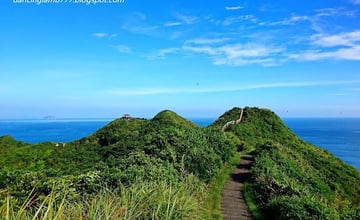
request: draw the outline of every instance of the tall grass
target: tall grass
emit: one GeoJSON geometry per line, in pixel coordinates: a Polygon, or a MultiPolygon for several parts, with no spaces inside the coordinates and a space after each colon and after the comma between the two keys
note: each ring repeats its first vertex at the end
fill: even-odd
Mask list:
{"type": "Polygon", "coordinates": [[[105,188],[95,195],[89,196],[84,196],[80,201],[74,201],[66,198],[66,192],[62,195],[53,192],[37,201],[35,205],[32,205],[34,197],[30,196],[23,204],[17,204],[17,200],[13,198],[9,192],[3,192],[7,193],[0,203],[0,219],[9,220],[34,220],[38,219],[47,220],[64,220],[68,219],[95,220],[102,219],[106,220],[119,219],[125,220],[136,219],[159,219],[163,220],[178,219],[201,219],[199,216],[203,206],[202,201],[205,191],[204,185],[197,180],[194,176],[188,176],[185,180],[180,183],[174,185],[166,181],[148,182],[139,182],[129,187],[122,186],[114,191],[105,188]]]}
{"type": "Polygon", "coordinates": [[[250,182],[249,184],[248,182],[244,184],[244,195],[245,201],[252,215],[252,217],[256,220],[264,220],[265,218],[265,217],[261,212],[260,207],[258,207],[258,206],[253,195],[251,191],[251,189],[250,182]]]}

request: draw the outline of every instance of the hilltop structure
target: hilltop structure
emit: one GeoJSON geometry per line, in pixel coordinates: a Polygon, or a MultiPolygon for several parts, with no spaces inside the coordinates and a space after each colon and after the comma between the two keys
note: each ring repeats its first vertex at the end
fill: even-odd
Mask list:
{"type": "Polygon", "coordinates": [[[121,118],[121,119],[128,120],[132,119],[132,117],[128,114],[124,114],[121,118]]]}

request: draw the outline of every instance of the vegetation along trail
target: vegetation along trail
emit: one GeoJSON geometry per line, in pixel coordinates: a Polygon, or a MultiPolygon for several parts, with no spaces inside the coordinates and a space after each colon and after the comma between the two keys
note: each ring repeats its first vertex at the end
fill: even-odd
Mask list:
{"type": "Polygon", "coordinates": [[[240,162],[236,168],[232,172],[222,192],[222,199],[221,203],[223,216],[224,220],[238,220],[236,219],[247,220],[252,219],[249,209],[245,203],[243,190],[245,181],[247,181],[250,177],[250,168],[253,161],[253,156],[249,155],[243,155],[240,162]]]}

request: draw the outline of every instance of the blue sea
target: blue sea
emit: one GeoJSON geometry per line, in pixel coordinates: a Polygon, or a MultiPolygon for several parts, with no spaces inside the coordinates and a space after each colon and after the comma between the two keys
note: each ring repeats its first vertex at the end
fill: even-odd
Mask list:
{"type": "MultiPolygon", "coordinates": [[[[286,125],[299,136],[306,141],[321,147],[331,152],[339,158],[360,170],[360,118],[283,118],[286,125]]],[[[65,120],[58,119],[54,120],[0,120],[0,136],[6,135],[10,135],[16,139],[29,143],[37,143],[46,141],[61,142],[68,142],[88,136],[111,121],[113,119],[69,119],[65,120]]],[[[212,123],[216,119],[205,118],[200,119],[190,119],[200,126],[206,126],[212,123]]]]}
{"type": "Polygon", "coordinates": [[[285,118],[284,121],[289,128],[300,137],[304,140],[327,150],[339,158],[360,170],[360,118],[285,118]]]}

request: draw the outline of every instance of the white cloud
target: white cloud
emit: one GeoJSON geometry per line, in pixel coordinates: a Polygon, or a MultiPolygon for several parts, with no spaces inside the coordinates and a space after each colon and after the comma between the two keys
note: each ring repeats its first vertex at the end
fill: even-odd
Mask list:
{"type": "Polygon", "coordinates": [[[336,20],[340,18],[341,17],[352,17],[352,18],[356,17],[356,10],[350,10],[346,8],[342,7],[339,7],[335,8],[326,8],[318,9],[314,11],[315,13],[314,15],[310,16],[310,21],[312,29],[319,33],[326,32],[326,30],[334,30],[337,28],[342,28],[342,24],[341,26],[336,25],[336,20]]]}
{"type": "Polygon", "coordinates": [[[237,66],[241,66],[253,64],[259,64],[265,66],[276,66],[280,64],[274,59],[272,58],[258,58],[254,59],[238,58],[234,59],[224,58],[219,57],[214,59],[214,64],[217,65],[224,65],[237,66]]]}
{"type": "Polygon", "coordinates": [[[258,19],[253,15],[243,15],[239,16],[234,16],[226,18],[222,23],[224,26],[228,26],[233,24],[242,22],[246,21],[254,23],[257,23],[258,21],[258,19]]]}
{"type": "Polygon", "coordinates": [[[265,57],[271,54],[280,52],[283,49],[271,48],[263,45],[251,44],[243,45],[239,44],[236,44],[232,45],[227,45],[219,47],[218,49],[225,54],[229,59],[240,57],[265,57]]]}
{"type": "Polygon", "coordinates": [[[215,48],[210,46],[194,46],[184,45],[183,48],[186,51],[194,52],[195,53],[199,53],[212,56],[216,55],[220,55],[219,51],[215,48]]]}
{"type": "Polygon", "coordinates": [[[312,19],[311,17],[307,16],[295,16],[295,15],[288,18],[280,21],[270,22],[268,23],[264,22],[262,23],[263,25],[266,24],[273,26],[280,25],[294,25],[300,22],[305,21],[311,21],[312,19]]]}
{"type": "Polygon", "coordinates": [[[313,44],[324,47],[346,46],[353,46],[360,42],[360,30],[356,30],[356,31],[342,33],[330,35],[324,34],[318,34],[311,36],[310,40],[311,40],[313,44]]]}
{"type": "Polygon", "coordinates": [[[275,88],[282,88],[305,87],[312,87],[325,86],[336,85],[355,84],[360,82],[360,80],[353,80],[351,81],[315,81],[293,82],[282,82],[263,84],[244,85],[242,86],[233,87],[229,86],[223,87],[216,86],[218,87],[200,88],[202,87],[196,88],[145,88],[123,89],[115,89],[104,91],[105,95],[126,96],[133,96],[156,95],[164,94],[187,93],[209,93],[232,92],[236,92],[248,90],[268,89],[275,88]]]}
{"type": "Polygon", "coordinates": [[[138,19],[141,20],[146,20],[147,18],[147,17],[144,13],[138,12],[134,12],[132,15],[138,19]]]}
{"type": "Polygon", "coordinates": [[[167,55],[172,54],[174,54],[180,51],[182,49],[178,48],[164,48],[166,49],[161,49],[157,51],[155,55],[152,55],[148,56],[148,59],[152,60],[153,59],[165,59],[167,55]]]}
{"type": "Polygon", "coordinates": [[[343,60],[347,60],[360,61],[360,45],[348,48],[344,48],[336,49],[332,51],[312,50],[310,50],[290,55],[289,58],[298,60],[311,61],[321,60],[326,59],[343,60]]]}
{"type": "Polygon", "coordinates": [[[193,16],[184,15],[179,13],[177,13],[173,16],[178,20],[176,21],[169,21],[164,23],[163,26],[168,27],[174,27],[184,25],[194,24],[198,19],[197,17],[193,16]]]}
{"type": "Polygon", "coordinates": [[[181,22],[168,22],[164,24],[164,26],[168,27],[179,26],[184,24],[181,22]]]}
{"type": "Polygon", "coordinates": [[[182,23],[187,24],[194,24],[198,19],[198,18],[194,16],[186,15],[178,13],[177,13],[173,16],[175,16],[175,18],[179,19],[182,23]]]}
{"type": "Polygon", "coordinates": [[[333,16],[338,14],[342,12],[340,11],[343,11],[343,9],[339,8],[321,8],[323,9],[318,9],[314,11],[318,14],[315,15],[318,17],[329,16],[333,16]]]}
{"type": "Polygon", "coordinates": [[[135,12],[128,15],[124,16],[124,21],[122,25],[121,24],[121,28],[127,31],[137,34],[150,35],[150,36],[155,35],[157,34],[156,30],[158,30],[160,26],[154,25],[150,25],[147,23],[147,19],[146,15],[140,12],[135,12]]]}
{"type": "Polygon", "coordinates": [[[245,8],[244,6],[227,6],[226,5],[225,10],[239,10],[245,8]]]}
{"type": "Polygon", "coordinates": [[[322,17],[339,16],[339,15],[346,16],[354,16],[356,12],[357,11],[351,10],[349,10],[342,7],[338,7],[336,8],[324,8],[316,10],[315,9],[316,15],[314,16],[318,17],[322,17]]]}
{"type": "Polygon", "coordinates": [[[103,38],[108,36],[110,34],[107,33],[99,32],[97,33],[93,33],[92,35],[97,38],[103,38]]]}
{"type": "Polygon", "coordinates": [[[346,32],[335,34],[315,34],[310,37],[311,44],[318,47],[316,49],[306,50],[296,53],[290,55],[289,58],[299,60],[312,61],[328,59],[339,60],[347,60],[360,61],[360,30],[356,30],[351,32],[346,32]]]}
{"type": "Polygon", "coordinates": [[[122,53],[132,53],[132,52],[131,48],[125,45],[110,45],[110,47],[111,47],[122,53]]]}
{"type": "Polygon", "coordinates": [[[266,66],[270,66],[277,65],[278,62],[280,62],[280,58],[276,58],[281,55],[281,53],[284,49],[279,47],[267,46],[259,44],[239,44],[233,43],[217,44],[211,43],[214,42],[220,43],[226,41],[222,39],[203,39],[201,40],[193,40],[185,42],[183,49],[189,52],[203,54],[209,56],[213,61],[214,65],[223,65],[240,66],[250,64],[260,64],[266,66]]]}
{"type": "Polygon", "coordinates": [[[205,38],[198,38],[196,39],[188,40],[184,43],[187,44],[199,44],[203,45],[206,44],[210,44],[212,45],[225,42],[229,40],[229,38],[211,38],[213,39],[205,38]]]}
{"type": "Polygon", "coordinates": [[[110,39],[115,39],[117,36],[117,34],[113,33],[114,34],[108,33],[104,33],[98,32],[100,33],[93,33],[92,36],[93,36],[100,39],[105,38],[112,40],[110,39]]]}
{"type": "Polygon", "coordinates": [[[311,25],[312,29],[318,32],[323,32],[324,27],[328,27],[329,26],[334,27],[333,23],[329,23],[328,17],[338,17],[340,16],[353,17],[357,14],[355,10],[349,10],[345,8],[339,7],[337,8],[323,8],[315,10],[314,10],[313,14],[309,15],[293,15],[287,18],[281,19],[283,20],[273,21],[257,21],[257,24],[261,26],[287,26],[300,24],[302,22],[309,22],[311,25]]]}

